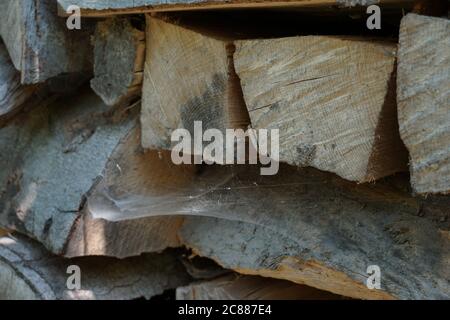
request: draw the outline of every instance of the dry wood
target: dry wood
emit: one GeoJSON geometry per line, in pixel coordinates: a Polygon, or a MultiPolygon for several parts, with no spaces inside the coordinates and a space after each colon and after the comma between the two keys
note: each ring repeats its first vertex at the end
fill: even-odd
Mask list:
{"type": "Polygon", "coordinates": [[[360,298],[444,298],[449,292],[447,265],[450,253],[449,223],[446,217],[450,199],[444,197],[437,202],[410,197],[405,190],[408,182],[400,178],[373,185],[356,185],[329,174],[312,169],[300,169],[283,165],[278,176],[261,177],[257,166],[213,167],[176,166],[172,164],[169,153],[140,151],[139,128],[134,127],[133,118],[114,121],[107,116],[109,110],[88,92],[63,108],[51,107],[51,122],[45,109],[30,114],[28,121],[0,129],[1,147],[9,157],[0,157],[2,189],[0,198],[1,224],[30,235],[42,242],[53,252],[72,256],[93,254],[98,255],[128,256],[150,251],[160,251],[166,247],[186,245],[202,256],[211,257],[223,266],[247,274],[286,279],[345,296],[360,298]],[[367,265],[378,264],[382,270],[382,290],[369,290],[365,285],[367,265]],[[13,148],[11,137],[17,138],[13,148]]]}
{"type": "Polygon", "coordinates": [[[61,74],[89,70],[91,65],[90,60],[92,49],[89,42],[90,30],[86,24],[81,30],[68,30],[65,19],[57,18],[57,6],[54,0],[1,0],[0,9],[4,16],[0,21],[0,34],[4,41],[16,69],[21,71],[21,83],[26,84],[32,84],[39,83],[61,74]]]}
{"type": "Polygon", "coordinates": [[[288,281],[266,278],[255,276],[245,276],[233,274],[208,281],[193,283],[185,287],[177,288],[176,293],[177,300],[314,300],[339,299],[342,297],[330,293],[306,286],[293,283],[288,281]]]}
{"type": "Polygon", "coordinates": [[[230,0],[232,1],[216,0],[211,1],[205,0],[178,0],[169,2],[158,0],[138,0],[140,1],[122,0],[111,1],[107,0],[58,0],[61,15],[66,15],[67,9],[70,5],[77,5],[82,9],[81,11],[83,16],[97,17],[120,14],[127,14],[164,11],[197,10],[232,8],[267,8],[288,7],[307,8],[339,6],[340,7],[352,7],[358,5],[382,4],[405,5],[411,4],[414,0],[285,0],[277,1],[265,0],[261,1],[245,0],[230,0]]]}
{"type": "MultiPolygon", "coordinates": [[[[113,198],[107,199],[106,203],[113,205],[98,207],[96,199],[98,194],[102,195],[111,193],[115,197],[145,190],[156,193],[162,197],[172,189],[179,187],[194,168],[173,165],[170,159],[170,154],[159,154],[155,152],[144,152],[140,146],[140,128],[134,128],[120,143],[109,159],[103,172],[103,179],[93,186],[86,198],[85,206],[73,227],[73,231],[67,235],[67,243],[64,254],[70,257],[90,255],[103,255],[119,257],[127,257],[141,254],[143,252],[159,252],[169,247],[177,247],[181,245],[177,236],[177,232],[185,218],[178,216],[159,216],[143,219],[126,218],[119,221],[110,221],[93,217],[92,213],[105,210],[111,215],[118,210],[114,205],[113,198]]],[[[169,203],[175,200],[168,195],[164,199],[169,203]]],[[[151,193],[145,194],[150,197],[151,193]]]]}
{"type": "Polygon", "coordinates": [[[142,298],[150,298],[165,291],[189,283],[189,277],[174,253],[154,254],[148,254],[137,257],[122,260],[102,257],[92,257],[73,259],[66,259],[49,254],[40,244],[17,235],[13,237],[0,237],[0,299],[53,300],[118,300],[142,298]],[[69,290],[67,286],[68,277],[67,268],[73,265],[80,267],[81,289],[69,290]]]}
{"type": "Polygon", "coordinates": [[[115,18],[104,21],[97,24],[94,40],[94,79],[91,80],[91,87],[102,99],[108,105],[115,105],[129,101],[141,94],[145,54],[145,33],[134,27],[132,25],[128,19],[115,18]]]}
{"type": "Polygon", "coordinates": [[[170,150],[172,145],[170,140],[173,130],[186,127],[193,136],[194,127],[194,121],[202,121],[204,131],[210,128],[222,130],[229,128],[246,128],[249,122],[238,79],[234,71],[232,55],[235,47],[230,40],[212,38],[208,35],[156,18],[147,16],[147,43],[151,44],[147,49],[144,76],[143,99],[141,120],[142,126],[142,143],[144,148],[170,150]]]}
{"type": "Polygon", "coordinates": [[[237,73],[240,78],[245,99],[253,127],[257,129],[280,129],[280,161],[299,166],[312,166],[321,170],[333,172],[348,180],[362,182],[375,180],[406,168],[406,154],[398,133],[395,97],[395,71],[396,45],[390,43],[366,41],[361,39],[319,36],[309,36],[276,39],[236,41],[235,65],[237,73]]]}
{"type": "MultiPolygon", "coordinates": [[[[272,177],[260,177],[258,168],[249,166],[198,168],[189,167],[179,168],[170,164],[170,155],[151,153],[142,170],[133,165],[133,175],[117,175],[106,185],[118,187],[99,187],[89,197],[87,207],[94,218],[118,223],[138,218],[143,221],[157,217],[184,215],[179,228],[171,231],[179,242],[191,248],[200,256],[212,258],[222,266],[240,273],[285,279],[342,295],[357,298],[402,298],[445,298],[449,291],[447,264],[450,254],[449,223],[446,219],[450,199],[428,200],[413,198],[407,192],[407,177],[400,177],[372,185],[356,185],[329,174],[312,169],[300,169],[283,165],[279,174],[272,177]],[[382,290],[369,290],[366,286],[366,268],[373,264],[380,265],[383,275],[382,290]]],[[[122,168],[126,163],[123,158],[117,164],[122,168]]]]}
{"type": "Polygon", "coordinates": [[[397,91],[398,109],[400,133],[405,144],[409,151],[410,157],[411,184],[417,193],[450,193],[450,50],[450,20],[423,16],[413,14],[409,14],[402,19],[400,33],[397,91]]]}
{"type": "MultiPolygon", "coordinates": [[[[161,251],[168,247],[179,246],[176,231],[182,221],[180,217],[155,218],[143,221],[138,220],[114,222],[93,219],[85,205],[90,193],[98,188],[127,189],[133,186],[137,174],[152,177],[151,172],[158,170],[151,160],[159,157],[157,153],[145,153],[141,151],[136,111],[130,115],[123,110],[106,106],[91,92],[85,90],[78,93],[78,97],[62,99],[49,106],[41,106],[19,117],[0,130],[0,164],[2,168],[0,172],[0,225],[26,234],[40,241],[52,252],[69,257],[91,255],[103,255],[123,258],[147,252],[161,251]],[[102,175],[108,179],[102,180],[102,175]]],[[[158,177],[163,181],[172,177],[166,173],[176,166],[167,166],[170,157],[160,164],[160,172],[165,174],[158,177]]],[[[148,185],[156,186],[160,181],[142,181],[148,185]]],[[[173,178],[181,172],[173,169],[173,178]]]]}

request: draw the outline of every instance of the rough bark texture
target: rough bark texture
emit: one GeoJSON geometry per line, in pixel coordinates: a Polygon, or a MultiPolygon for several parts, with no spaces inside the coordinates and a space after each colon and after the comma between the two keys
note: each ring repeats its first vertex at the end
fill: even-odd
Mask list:
{"type": "Polygon", "coordinates": [[[101,257],[93,257],[73,259],[66,259],[49,254],[42,246],[21,236],[0,237],[0,299],[8,299],[15,300],[19,299],[60,300],[125,300],[140,298],[150,298],[165,291],[189,283],[189,277],[174,252],[159,254],[149,254],[123,260],[101,257]],[[67,273],[68,267],[74,265],[80,268],[80,289],[69,290],[67,287],[68,277],[74,273],[67,273]]]}
{"type": "Polygon", "coordinates": [[[398,89],[397,93],[400,134],[409,151],[410,157],[411,183],[416,193],[450,193],[450,49],[450,20],[409,14],[401,22],[399,51],[398,74],[398,89]]]}
{"type": "Polygon", "coordinates": [[[144,76],[143,101],[141,118],[142,130],[142,143],[144,148],[170,150],[172,145],[171,140],[171,134],[175,129],[184,128],[189,130],[193,136],[194,128],[194,121],[202,121],[203,130],[214,128],[223,131],[228,128],[246,128],[249,121],[238,79],[235,73],[232,58],[234,47],[230,41],[216,39],[204,34],[185,28],[181,26],[148,16],[147,21],[147,42],[153,44],[147,48],[144,76]]]}
{"type": "Polygon", "coordinates": [[[18,116],[6,126],[0,129],[0,164],[2,168],[0,172],[0,224],[25,233],[42,242],[52,251],[58,254],[62,252],[73,225],[76,221],[85,196],[101,174],[111,154],[119,142],[132,128],[135,123],[132,117],[123,117],[124,110],[114,113],[112,109],[105,106],[91,92],[85,92],[76,97],[61,99],[49,106],[43,105],[26,114],[18,116]]]}
{"type": "Polygon", "coordinates": [[[87,24],[83,24],[83,29],[68,31],[65,19],[57,17],[57,6],[54,0],[1,0],[0,9],[4,17],[0,21],[0,34],[4,41],[16,69],[21,71],[21,83],[26,84],[33,84],[43,82],[48,79],[64,73],[77,72],[90,70],[92,50],[89,40],[90,29],[87,24]]]}
{"type": "Polygon", "coordinates": [[[91,87],[102,99],[109,106],[125,103],[141,94],[145,54],[145,32],[133,27],[129,20],[124,18],[114,18],[98,23],[97,26],[94,39],[94,77],[91,81],[91,87]]]}
{"type": "Polygon", "coordinates": [[[158,168],[152,171],[134,169],[134,178],[121,178],[128,183],[115,188],[99,188],[89,196],[88,207],[93,218],[116,222],[176,215],[185,215],[184,221],[177,233],[177,239],[201,256],[212,258],[224,267],[241,273],[285,279],[347,296],[359,298],[429,298],[447,298],[449,291],[448,259],[450,255],[449,226],[447,219],[448,198],[423,201],[407,195],[407,178],[400,177],[375,185],[356,185],[331,175],[311,169],[300,169],[284,166],[276,177],[261,177],[256,167],[216,167],[193,170],[172,168],[168,155],[155,153],[146,163],[147,168],[158,168]],[[374,263],[382,268],[382,290],[369,290],[366,286],[366,268],[374,263]]]}
{"type": "Polygon", "coordinates": [[[177,288],[176,293],[177,300],[314,300],[339,299],[340,296],[305,286],[286,281],[260,277],[256,276],[244,276],[234,274],[207,281],[203,281],[191,284],[189,286],[177,288]]]}
{"type": "Polygon", "coordinates": [[[37,90],[36,86],[21,85],[20,80],[20,74],[14,67],[10,59],[9,54],[4,44],[0,41],[0,120],[10,116],[21,108],[33,95],[37,90]]]}
{"type": "Polygon", "coordinates": [[[347,7],[353,7],[357,5],[367,6],[373,4],[387,4],[402,5],[411,3],[415,0],[299,0],[271,1],[233,0],[229,1],[219,0],[175,0],[171,1],[153,0],[117,0],[113,1],[107,0],[58,0],[61,10],[61,14],[65,15],[68,7],[71,5],[78,5],[82,10],[82,14],[88,16],[100,16],[129,13],[127,14],[157,11],[187,10],[225,8],[247,8],[288,7],[328,7],[332,6],[347,7]]]}
{"type": "Polygon", "coordinates": [[[348,180],[362,182],[375,180],[406,168],[406,154],[398,133],[395,97],[395,70],[396,46],[392,43],[375,42],[359,39],[318,36],[309,36],[262,40],[237,41],[234,58],[237,73],[240,78],[245,100],[251,119],[252,127],[258,129],[280,129],[280,161],[299,166],[312,166],[321,170],[333,172],[348,180]]]}
{"type": "MultiPolygon", "coordinates": [[[[159,158],[158,152],[142,152],[135,110],[130,113],[125,110],[107,107],[88,89],[77,97],[58,101],[48,107],[44,106],[35,109],[27,115],[21,115],[8,125],[0,130],[0,164],[3,168],[0,172],[0,225],[22,232],[40,241],[52,252],[70,257],[93,255],[102,255],[122,258],[137,255],[143,252],[159,252],[169,247],[180,246],[175,233],[183,219],[179,217],[158,217],[142,220],[111,222],[93,218],[85,205],[91,194],[100,190],[133,190],[133,187],[151,186],[158,190],[157,185],[174,177],[181,172],[176,170],[170,175],[170,169],[187,170],[174,165],[169,165],[170,155],[157,167],[152,159],[159,158]]],[[[174,185],[179,180],[173,179],[174,185]]],[[[162,187],[158,192],[165,192],[162,187]]]]}

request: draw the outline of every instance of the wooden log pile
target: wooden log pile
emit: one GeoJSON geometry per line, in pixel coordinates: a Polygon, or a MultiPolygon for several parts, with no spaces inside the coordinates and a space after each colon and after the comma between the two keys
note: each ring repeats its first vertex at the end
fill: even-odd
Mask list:
{"type": "Polygon", "coordinates": [[[216,1],[98,0],[3,0],[0,6],[6,17],[0,20],[0,299],[130,299],[163,297],[182,300],[249,299],[450,299],[450,26],[447,1],[369,0],[216,1]],[[217,160],[217,155],[237,146],[239,139],[218,147],[210,158],[203,149],[232,130],[247,130],[244,147],[263,145],[250,132],[277,130],[279,140],[271,140],[267,146],[278,170],[272,175],[261,175],[263,164],[252,163],[248,149],[243,164],[217,160]],[[179,129],[192,136],[192,149],[183,149],[183,159],[197,161],[180,164],[173,160],[173,133],[179,129]],[[382,30],[368,30],[366,6],[373,4],[381,6],[382,30]],[[74,4],[81,14],[81,29],[68,29],[66,19],[74,18],[74,4]],[[196,138],[198,121],[206,136],[196,138]]]}

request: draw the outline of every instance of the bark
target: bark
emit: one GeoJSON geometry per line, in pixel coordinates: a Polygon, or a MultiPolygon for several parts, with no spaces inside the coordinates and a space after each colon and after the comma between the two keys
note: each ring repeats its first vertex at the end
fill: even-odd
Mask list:
{"type": "Polygon", "coordinates": [[[141,31],[133,26],[128,19],[115,18],[98,23],[95,34],[94,41],[94,79],[91,80],[91,87],[102,99],[104,103],[111,106],[121,104],[125,104],[129,101],[141,95],[145,54],[145,32],[141,31]]]}
{"type": "Polygon", "coordinates": [[[16,300],[127,300],[141,298],[148,299],[156,295],[162,294],[165,290],[188,284],[189,278],[175,252],[168,252],[161,254],[148,254],[122,260],[103,257],[92,257],[73,259],[67,259],[51,255],[39,244],[21,236],[15,235],[0,238],[0,292],[0,299],[16,300]],[[66,284],[74,284],[70,277],[75,274],[67,268],[71,266],[78,266],[80,271],[80,289],[69,287],[66,284]]]}
{"type": "Polygon", "coordinates": [[[57,17],[57,6],[54,0],[3,0],[0,5],[0,9],[4,14],[4,18],[0,20],[0,34],[4,41],[16,69],[21,71],[21,84],[34,84],[43,82],[48,79],[62,74],[90,70],[92,63],[92,48],[89,41],[91,30],[89,24],[85,23],[81,30],[68,30],[65,19],[57,17]]]}
{"type": "Polygon", "coordinates": [[[315,300],[340,299],[340,296],[305,286],[292,283],[288,281],[266,278],[255,276],[245,276],[233,274],[206,281],[196,282],[184,287],[177,288],[176,293],[177,300],[315,300]]]}

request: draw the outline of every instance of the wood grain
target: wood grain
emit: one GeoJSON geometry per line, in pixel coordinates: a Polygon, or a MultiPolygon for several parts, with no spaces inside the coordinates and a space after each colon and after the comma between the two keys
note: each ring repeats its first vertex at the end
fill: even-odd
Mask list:
{"type": "Polygon", "coordinates": [[[57,7],[54,0],[3,0],[0,5],[0,9],[4,16],[0,21],[0,35],[3,39],[16,69],[21,71],[21,84],[34,84],[43,82],[50,78],[66,73],[85,71],[91,69],[92,53],[92,48],[89,41],[90,29],[86,23],[81,30],[68,31],[65,19],[57,18],[57,7]]]}
{"type": "Polygon", "coordinates": [[[21,236],[13,237],[0,237],[0,299],[13,300],[128,300],[140,298],[148,299],[163,292],[188,283],[189,277],[178,260],[176,253],[148,254],[123,260],[101,257],[93,257],[73,259],[66,259],[49,254],[40,244],[21,236]],[[68,279],[67,268],[73,265],[79,266],[81,274],[81,289],[69,290],[66,285],[68,279]]]}
{"type": "Polygon", "coordinates": [[[245,101],[250,115],[252,127],[256,129],[280,129],[280,161],[299,166],[309,166],[335,173],[348,180],[360,182],[372,181],[402,170],[406,169],[406,153],[398,133],[395,97],[395,76],[396,44],[370,41],[364,39],[320,36],[308,36],[261,40],[236,41],[235,65],[237,73],[241,80],[245,101]]]}
{"type": "Polygon", "coordinates": [[[178,0],[169,2],[158,0],[140,0],[136,1],[124,0],[113,1],[107,0],[58,0],[60,7],[60,15],[66,15],[67,8],[71,5],[78,5],[82,10],[83,15],[89,17],[98,17],[122,14],[132,14],[148,12],[158,12],[196,10],[244,8],[319,8],[335,6],[342,7],[353,7],[357,5],[383,4],[403,6],[404,5],[411,5],[414,0],[279,0],[275,1],[269,0],[258,1],[248,0],[233,0],[229,1],[217,0],[178,0]]]}
{"type": "Polygon", "coordinates": [[[399,45],[398,84],[397,98],[400,129],[401,136],[409,151],[410,159],[411,183],[415,192],[424,194],[431,193],[450,193],[450,65],[450,22],[445,19],[409,14],[401,22],[399,45]]]}

